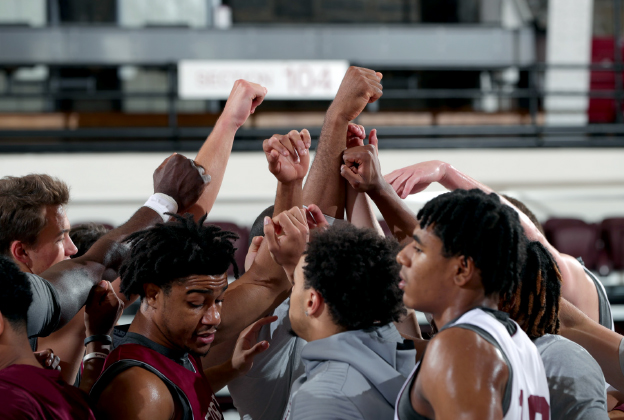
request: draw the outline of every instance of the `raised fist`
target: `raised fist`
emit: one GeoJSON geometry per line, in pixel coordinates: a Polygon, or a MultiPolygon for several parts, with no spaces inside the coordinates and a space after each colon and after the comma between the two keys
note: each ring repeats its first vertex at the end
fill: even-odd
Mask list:
{"type": "Polygon", "coordinates": [[[376,128],[370,131],[369,144],[364,146],[358,146],[346,149],[343,154],[343,159],[344,163],[341,167],[341,174],[357,192],[368,192],[381,189],[385,181],[381,174],[381,169],[378,157],[377,145],[378,143],[376,128]]]}
{"type": "Polygon", "coordinates": [[[195,203],[202,193],[208,182],[205,183],[197,167],[193,162],[182,155],[175,153],[164,161],[155,171],[153,176],[154,184],[154,192],[167,194],[177,202],[179,210],[185,209],[195,203]]]}
{"type": "Polygon", "coordinates": [[[280,182],[285,183],[301,180],[305,177],[308,171],[310,161],[309,150],[311,143],[310,133],[306,128],[300,132],[293,130],[286,135],[273,135],[270,139],[264,140],[263,147],[269,166],[269,170],[280,182]]]}
{"type": "Polygon", "coordinates": [[[366,135],[365,128],[361,125],[353,123],[349,123],[347,128],[346,147],[349,148],[360,146],[364,146],[364,142],[366,135]]]}
{"type": "Polygon", "coordinates": [[[305,249],[309,235],[309,230],[305,211],[297,207],[291,209],[283,212],[272,218],[266,217],[264,221],[264,227],[265,239],[272,257],[276,263],[283,267],[288,276],[292,276],[301,256],[305,249]]]}
{"type": "Polygon", "coordinates": [[[249,82],[245,80],[240,79],[235,82],[232,90],[229,96],[220,119],[229,124],[235,129],[239,128],[245,123],[249,116],[255,112],[256,107],[260,105],[267,93],[267,89],[258,84],[249,82]]]}
{"type": "Polygon", "coordinates": [[[85,322],[87,337],[94,335],[110,335],[116,323],[123,312],[124,304],[117,296],[113,289],[112,285],[106,281],[101,281],[98,285],[94,286],[87,301],[85,308],[85,322]]]}
{"type": "Polygon", "coordinates": [[[327,113],[347,121],[353,121],[363,110],[367,104],[374,102],[381,97],[383,88],[381,84],[382,74],[369,69],[351,66],[348,70],[343,79],[337,94],[327,113]]]}

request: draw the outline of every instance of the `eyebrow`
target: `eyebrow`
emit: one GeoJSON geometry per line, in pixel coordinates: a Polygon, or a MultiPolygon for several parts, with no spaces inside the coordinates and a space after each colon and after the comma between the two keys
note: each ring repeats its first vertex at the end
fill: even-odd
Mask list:
{"type": "Polygon", "coordinates": [[[60,236],[70,232],[70,229],[64,229],[60,231],[56,236],[60,236]]]}
{"type": "Polygon", "coordinates": [[[413,239],[421,245],[423,245],[423,244],[420,238],[415,234],[413,234],[413,239]]]}

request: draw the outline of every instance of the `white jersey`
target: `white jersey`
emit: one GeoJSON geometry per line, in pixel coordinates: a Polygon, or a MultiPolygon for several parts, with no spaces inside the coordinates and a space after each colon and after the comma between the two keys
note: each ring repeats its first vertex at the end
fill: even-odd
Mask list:
{"type": "MultiPolygon", "coordinates": [[[[470,329],[478,334],[500,350],[509,368],[509,378],[503,402],[504,420],[545,420],[550,419],[550,406],[549,389],[543,363],[538,350],[521,328],[511,319],[498,320],[493,313],[483,309],[477,308],[466,313],[455,321],[446,325],[443,329],[454,327],[470,329]],[[508,328],[516,332],[509,333],[508,328]]],[[[419,368],[420,362],[415,368],[400,392],[395,405],[395,420],[407,420],[408,416],[398,414],[402,396],[414,381],[419,368]]],[[[499,314],[506,314],[496,311],[499,314]]]]}

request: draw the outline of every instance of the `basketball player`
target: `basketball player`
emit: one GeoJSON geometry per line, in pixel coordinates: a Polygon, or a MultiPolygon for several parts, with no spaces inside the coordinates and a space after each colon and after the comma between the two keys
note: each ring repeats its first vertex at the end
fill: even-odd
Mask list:
{"type": "Polygon", "coordinates": [[[223,364],[203,371],[199,358],[208,352],[220,323],[220,312],[224,294],[228,286],[227,271],[231,263],[235,266],[233,241],[236,235],[211,225],[203,226],[205,217],[196,222],[190,214],[184,218],[176,216],[174,220],[131,235],[127,240],[133,243],[131,253],[120,269],[123,293],[127,295],[139,294],[141,306],[127,332],[107,358],[102,374],[90,392],[100,419],[202,419],[219,420],[223,418],[213,391],[222,388],[228,381],[249,371],[254,356],[269,347],[266,342],[255,343],[261,326],[276,319],[271,317],[260,320],[241,333],[232,358],[223,364]]]}
{"type": "Polygon", "coordinates": [[[416,367],[401,391],[396,406],[395,418],[402,420],[417,419],[452,419],[460,417],[466,419],[534,419],[537,412],[545,419],[550,415],[548,386],[542,362],[538,352],[527,336],[507,314],[497,310],[500,293],[507,293],[517,285],[524,256],[525,239],[516,212],[502,204],[495,194],[486,194],[478,190],[458,190],[439,196],[428,202],[418,214],[418,225],[413,233],[413,238],[398,255],[397,260],[402,266],[401,275],[406,307],[430,313],[440,331],[430,342],[422,360],[416,367]]]}

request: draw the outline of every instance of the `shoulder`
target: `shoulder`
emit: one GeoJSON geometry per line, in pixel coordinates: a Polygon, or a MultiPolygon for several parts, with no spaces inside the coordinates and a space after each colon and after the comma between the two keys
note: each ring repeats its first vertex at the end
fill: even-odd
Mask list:
{"type": "Polygon", "coordinates": [[[11,383],[5,382],[0,379],[0,417],[14,419],[18,420],[21,419],[44,418],[44,414],[35,398],[26,391],[18,387],[16,387],[11,383]]]}
{"type": "Polygon", "coordinates": [[[465,388],[476,390],[474,386],[475,378],[489,377],[488,384],[494,384],[496,388],[504,389],[509,375],[509,369],[502,355],[494,346],[474,331],[459,327],[452,327],[437,334],[431,341],[423,358],[418,378],[438,378],[440,370],[443,366],[447,374],[443,375],[444,380],[435,380],[424,382],[460,392],[466,391],[459,388],[454,384],[465,384],[465,388]]]}
{"type": "Polygon", "coordinates": [[[175,410],[175,404],[170,392],[165,383],[154,374],[140,367],[132,367],[115,376],[102,392],[99,397],[96,406],[97,411],[106,419],[171,419],[175,410]]]}

